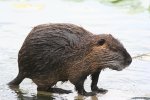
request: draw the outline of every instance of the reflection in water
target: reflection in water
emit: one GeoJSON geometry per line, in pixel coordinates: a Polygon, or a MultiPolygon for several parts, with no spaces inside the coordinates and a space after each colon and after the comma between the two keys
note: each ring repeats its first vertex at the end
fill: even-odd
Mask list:
{"type": "MultiPolygon", "coordinates": [[[[55,99],[60,100],[68,100],[68,99],[64,97],[66,96],[54,95],[53,94],[48,92],[38,91],[36,95],[29,96],[25,95],[28,93],[24,93],[19,87],[20,86],[9,86],[9,88],[17,94],[17,98],[20,100],[51,100],[55,99]]],[[[79,94],[73,98],[76,100],[83,100],[87,98],[83,96],[79,94]]],[[[98,100],[97,96],[96,95],[94,96],[89,97],[90,99],[91,100],[98,100]]]]}
{"type": "Polygon", "coordinates": [[[10,89],[14,91],[17,95],[17,98],[20,100],[53,100],[54,98],[54,97],[51,93],[47,93],[49,95],[45,95],[43,94],[47,94],[46,93],[38,92],[37,95],[27,96],[26,97],[26,93],[23,93],[19,87],[20,86],[10,86],[10,89]]]}
{"type": "MultiPolygon", "coordinates": [[[[75,97],[75,100],[85,100],[87,98],[81,95],[79,95],[75,97]]],[[[90,100],[99,100],[96,95],[94,96],[89,97],[90,100]]]]}

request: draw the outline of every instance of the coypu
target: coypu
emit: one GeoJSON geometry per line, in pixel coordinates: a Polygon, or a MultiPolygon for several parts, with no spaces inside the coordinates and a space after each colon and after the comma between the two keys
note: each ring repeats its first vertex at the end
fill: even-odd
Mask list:
{"type": "Polygon", "coordinates": [[[75,87],[79,94],[87,96],[91,96],[97,93],[104,93],[108,91],[97,87],[98,78],[100,73],[102,69],[109,68],[115,70],[120,71],[126,67],[129,66],[132,61],[132,58],[120,42],[111,35],[109,34],[105,34],[95,35],[88,31],[83,28],[76,25],[64,23],[56,23],[54,24],[44,24],[34,27],[26,38],[19,52],[18,56],[18,60],[19,72],[17,77],[8,84],[10,85],[14,85],[18,86],[24,78],[28,78],[32,79],[37,86],[37,91],[45,91],[59,93],[70,93],[71,91],[64,90],[59,88],[51,88],[59,81],[65,82],[69,80],[75,87]],[[86,92],[84,89],[84,82],[88,75],[91,75],[92,82],[91,87],[92,92],[86,92]]]}

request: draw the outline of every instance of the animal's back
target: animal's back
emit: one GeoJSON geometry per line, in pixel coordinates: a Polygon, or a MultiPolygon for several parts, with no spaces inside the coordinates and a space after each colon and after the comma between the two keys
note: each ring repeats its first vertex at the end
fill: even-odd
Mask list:
{"type": "Polygon", "coordinates": [[[93,34],[91,34],[91,33],[78,26],[70,24],[44,24],[42,25],[36,26],[29,34],[25,40],[25,41],[20,51],[19,52],[18,59],[19,67],[19,71],[22,73],[24,73],[30,76],[32,76],[28,74],[42,73],[47,72],[54,70],[63,65],[65,65],[65,62],[71,57],[78,54],[79,53],[80,55],[80,48],[84,48],[87,38],[88,37],[93,34]]]}

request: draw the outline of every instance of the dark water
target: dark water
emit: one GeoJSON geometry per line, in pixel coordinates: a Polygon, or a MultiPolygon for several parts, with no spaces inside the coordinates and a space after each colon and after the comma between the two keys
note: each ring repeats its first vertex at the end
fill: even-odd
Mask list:
{"type": "MultiPolygon", "coordinates": [[[[144,8],[132,9],[131,9],[125,5],[120,7],[121,4],[114,4],[109,2],[105,2],[101,0],[85,0],[81,2],[77,2],[66,0],[51,0],[37,1],[35,0],[31,1],[27,0],[13,1],[7,0],[9,1],[0,1],[0,100],[48,100],[55,99],[62,100],[60,99],[70,100],[75,99],[98,100],[146,100],[150,100],[150,37],[150,15],[149,10],[150,0],[145,0],[142,4],[144,8]],[[56,86],[66,89],[70,89],[74,92],[70,94],[53,94],[42,92],[37,93],[36,89],[36,85],[29,79],[25,79],[21,84],[19,89],[15,88],[10,89],[6,84],[16,76],[18,72],[17,61],[17,55],[18,51],[22,44],[25,38],[34,25],[50,22],[58,22],[73,23],[79,25],[92,32],[96,34],[105,33],[110,33],[120,40],[134,58],[133,63],[126,69],[120,72],[114,71],[108,69],[104,70],[100,76],[98,86],[110,90],[105,94],[99,94],[95,96],[91,97],[84,97],[77,94],[72,84],[68,82],[62,84],[59,81],[56,86]],[[131,13],[135,11],[137,13],[131,13]]],[[[85,89],[90,92],[90,85],[91,81],[89,76],[85,83],[85,89]]]]}

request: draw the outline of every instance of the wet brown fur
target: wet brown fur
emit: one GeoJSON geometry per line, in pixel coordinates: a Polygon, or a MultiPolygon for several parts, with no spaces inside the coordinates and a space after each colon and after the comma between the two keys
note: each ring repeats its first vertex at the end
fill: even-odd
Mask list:
{"type": "MultiPolygon", "coordinates": [[[[110,57],[115,55],[110,53],[116,50],[116,52],[125,52],[123,57],[119,58],[119,60],[126,58],[126,59],[130,59],[131,57],[123,47],[121,43],[116,39],[111,36],[113,35],[107,34],[93,35],[92,33],[86,30],[81,27],[71,24],[65,24],[61,23],[63,24],[45,24],[34,27],[25,40],[19,52],[18,57],[19,73],[17,77],[12,81],[8,84],[13,85],[19,85],[24,78],[29,78],[33,80],[37,85],[39,89],[44,90],[51,88],[54,85],[59,81],[68,81],[68,80],[76,86],[80,81],[81,80],[85,80],[87,76],[92,74],[105,68],[111,68],[111,65],[106,61],[109,61],[109,57],[111,59],[115,59],[115,57],[110,57]],[[101,45],[97,44],[100,39],[105,39],[105,43],[101,45]]],[[[125,65],[125,63],[123,61],[123,65],[125,65]]],[[[128,63],[126,65],[130,65],[128,63]]]]}

